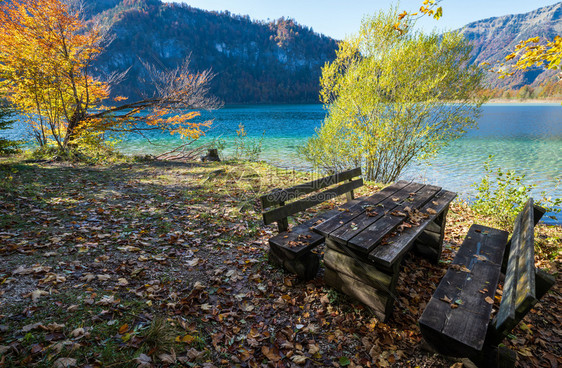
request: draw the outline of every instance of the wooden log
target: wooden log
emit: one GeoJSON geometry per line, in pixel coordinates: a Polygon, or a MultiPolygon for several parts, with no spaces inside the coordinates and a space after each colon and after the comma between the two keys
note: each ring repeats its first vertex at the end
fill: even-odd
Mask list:
{"type": "Polygon", "coordinates": [[[505,347],[489,346],[485,346],[483,351],[472,354],[469,358],[478,368],[514,368],[516,361],[516,353],[513,351],[505,347]]]}
{"type": "Polygon", "coordinates": [[[392,280],[392,275],[383,272],[371,265],[361,261],[357,258],[338,252],[331,248],[328,248],[325,253],[324,258],[325,265],[331,269],[363,282],[372,287],[391,294],[390,288],[392,280]]]}
{"type": "MultiPolygon", "coordinates": [[[[546,212],[546,209],[542,207],[537,205],[533,205],[533,219],[534,225],[535,227],[546,212]]],[[[511,246],[511,239],[507,242],[506,249],[505,249],[501,272],[505,275],[507,269],[507,265],[509,257],[511,246]]]]}
{"type": "Polygon", "coordinates": [[[325,271],[325,280],[326,284],[341,292],[358,300],[371,308],[377,317],[384,321],[387,321],[389,315],[386,313],[388,294],[380,291],[364,283],[346,275],[333,270],[327,267],[325,271]]]}
{"type": "Polygon", "coordinates": [[[442,240],[441,234],[430,232],[424,230],[419,236],[417,240],[414,243],[414,249],[417,254],[426,258],[435,264],[439,259],[440,255],[440,251],[442,240]]]}
{"type": "Polygon", "coordinates": [[[219,162],[221,161],[218,153],[218,149],[208,149],[208,152],[206,156],[202,156],[201,159],[204,162],[208,161],[213,162],[219,162]]]}
{"type": "Polygon", "coordinates": [[[311,252],[302,255],[298,258],[294,259],[286,259],[281,251],[274,245],[270,245],[269,258],[273,263],[283,268],[287,271],[297,275],[300,278],[306,281],[313,279],[318,272],[319,266],[319,256],[311,252]]]}

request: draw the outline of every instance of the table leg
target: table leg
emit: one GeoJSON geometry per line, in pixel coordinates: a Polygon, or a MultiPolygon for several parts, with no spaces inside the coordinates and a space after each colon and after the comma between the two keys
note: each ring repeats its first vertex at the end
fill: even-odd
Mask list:
{"type": "Polygon", "coordinates": [[[326,241],[327,248],[324,257],[324,263],[326,267],[325,274],[325,280],[326,284],[343,293],[350,296],[355,299],[360,301],[371,308],[377,317],[384,321],[388,320],[391,314],[395,299],[395,290],[398,277],[399,264],[395,266],[392,270],[383,270],[367,260],[366,257],[360,257],[352,251],[337,244],[328,238],[326,241]]]}
{"type": "Polygon", "coordinates": [[[448,205],[426,228],[417,238],[414,243],[414,248],[416,252],[430,260],[433,263],[437,263],[441,255],[444,236],[444,232],[446,223],[446,218],[449,207],[448,205]]]}

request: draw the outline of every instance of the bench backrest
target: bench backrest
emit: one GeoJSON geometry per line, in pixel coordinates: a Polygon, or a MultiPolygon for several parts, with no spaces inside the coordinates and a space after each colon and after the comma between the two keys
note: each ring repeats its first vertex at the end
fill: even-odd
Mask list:
{"type": "Polygon", "coordinates": [[[509,332],[525,315],[537,301],[535,276],[536,272],[534,262],[534,226],[536,222],[534,217],[536,212],[540,215],[536,210],[531,197],[515,221],[513,232],[510,242],[509,252],[502,298],[499,311],[494,321],[496,331],[501,335],[505,332],[509,332]]]}
{"type": "Polygon", "coordinates": [[[361,167],[346,171],[322,178],[286,189],[277,189],[261,197],[261,201],[263,210],[263,217],[265,225],[277,222],[280,231],[286,231],[288,227],[287,217],[334,198],[343,194],[348,194],[348,200],[353,199],[353,190],[363,186],[363,178],[353,179],[361,176],[361,167]],[[293,200],[305,195],[345,181],[345,183],[335,187],[286,204],[285,203],[293,200]],[[272,207],[277,207],[267,211],[265,210],[272,207]]]}

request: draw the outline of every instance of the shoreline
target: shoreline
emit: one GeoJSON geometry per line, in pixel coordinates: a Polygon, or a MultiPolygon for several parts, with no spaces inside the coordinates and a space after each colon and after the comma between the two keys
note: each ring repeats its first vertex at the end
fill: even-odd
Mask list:
{"type": "Polygon", "coordinates": [[[484,104],[490,104],[562,104],[562,98],[560,99],[554,99],[550,100],[544,99],[525,99],[521,100],[517,99],[511,99],[493,98],[495,99],[491,99],[484,104]]]}

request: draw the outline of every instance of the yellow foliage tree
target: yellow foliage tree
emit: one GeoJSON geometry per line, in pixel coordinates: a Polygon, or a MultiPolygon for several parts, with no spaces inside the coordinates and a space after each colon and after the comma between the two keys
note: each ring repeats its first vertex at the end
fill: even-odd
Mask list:
{"type": "MultiPolygon", "coordinates": [[[[139,131],[153,129],[161,129],[191,138],[197,138],[203,133],[202,128],[209,122],[190,122],[198,113],[188,109],[212,108],[218,106],[218,101],[208,95],[208,83],[212,77],[210,70],[195,75],[189,72],[187,61],[175,70],[167,72],[150,71],[158,92],[154,97],[135,102],[108,107],[101,104],[108,99],[111,86],[124,76],[114,75],[105,82],[91,75],[91,65],[109,38],[99,25],[85,23],[81,18],[79,7],[70,1],[50,0],[0,0],[0,90],[25,118],[32,128],[35,139],[41,147],[54,142],[60,149],[88,144],[101,144],[107,131],[139,131]]],[[[125,98],[116,98],[114,102],[121,102],[125,98]]]]}
{"type": "MultiPolygon", "coordinates": [[[[562,60],[562,37],[557,36],[552,40],[545,40],[542,43],[540,37],[534,37],[520,42],[512,53],[505,57],[506,61],[516,60],[514,64],[511,65],[511,68],[517,70],[523,70],[535,66],[539,67],[544,66],[548,69],[560,69],[562,60]]],[[[514,71],[503,73],[500,78],[505,77],[505,75],[512,75],[514,71]]]]}

